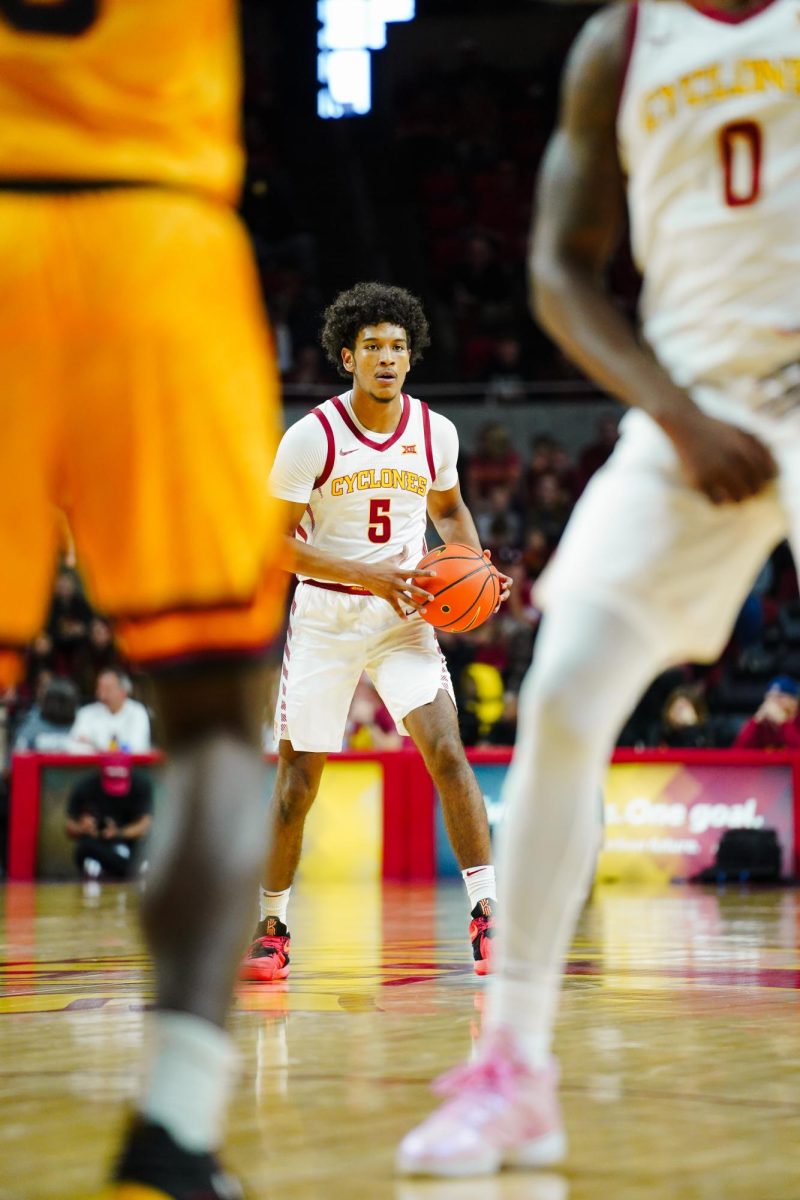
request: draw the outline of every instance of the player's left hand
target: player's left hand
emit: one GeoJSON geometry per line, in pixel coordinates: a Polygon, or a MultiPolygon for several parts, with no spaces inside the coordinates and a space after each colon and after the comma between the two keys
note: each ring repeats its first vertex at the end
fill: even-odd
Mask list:
{"type": "MultiPolygon", "coordinates": [[[[505,575],[496,569],[501,588],[499,600],[493,612],[497,612],[501,605],[509,598],[513,584],[513,579],[505,575]]],[[[491,561],[491,552],[488,548],[483,551],[483,556],[487,561],[491,561]]]]}

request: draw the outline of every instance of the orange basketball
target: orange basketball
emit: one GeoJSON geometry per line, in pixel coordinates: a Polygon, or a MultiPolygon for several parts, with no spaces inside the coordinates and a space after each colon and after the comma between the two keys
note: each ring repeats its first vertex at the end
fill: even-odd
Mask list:
{"type": "Polygon", "coordinates": [[[418,564],[418,568],[435,570],[435,577],[415,577],[415,584],[433,594],[435,598],[426,604],[426,612],[422,615],[424,620],[443,631],[464,632],[478,627],[492,614],[499,600],[500,584],[497,571],[481,553],[466,545],[450,543],[438,547],[427,554],[418,564]]]}

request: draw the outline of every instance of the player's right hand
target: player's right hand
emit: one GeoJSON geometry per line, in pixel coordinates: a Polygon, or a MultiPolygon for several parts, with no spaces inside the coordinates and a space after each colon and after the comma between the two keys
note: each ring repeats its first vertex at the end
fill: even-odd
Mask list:
{"type": "Polygon", "coordinates": [[[769,449],[755,436],[744,430],[698,411],[679,429],[670,430],[670,435],[690,484],[702,493],[715,505],[741,502],[759,493],[776,476],[777,468],[769,449]]]}
{"type": "Polygon", "coordinates": [[[364,584],[372,593],[386,600],[403,620],[409,615],[409,608],[413,611],[423,610],[426,603],[433,598],[432,594],[417,585],[413,580],[425,577],[435,577],[435,570],[406,567],[401,568],[400,564],[407,560],[407,548],[403,552],[379,563],[364,564],[363,571],[366,578],[364,584]]]}

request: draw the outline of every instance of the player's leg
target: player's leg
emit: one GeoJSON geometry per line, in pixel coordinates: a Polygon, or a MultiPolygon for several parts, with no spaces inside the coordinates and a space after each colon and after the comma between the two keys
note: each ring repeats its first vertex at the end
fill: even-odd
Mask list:
{"type": "Polygon", "coordinates": [[[263,875],[259,904],[259,921],[240,969],[240,977],[254,983],[285,979],[290,971],[290,937],[287,914],[292,884],[300,861],[305,820],[319,790],[323,769],[328,753],[341,750],[351,698],[362,671],[366,633],[362,616],[363,600],[301,584],[292,603],[275,718],[275,733],[279,746],[278,767],[270,817],[272,836],[263,875]]]}
{"type": "Polygon", "coordinates": [[[446,690],[440,689],[433,700],[406,714],[402,720],[405,728],[420,751],[439,795],[446,829],[466,886],[471,919],[469,931],[476,974],[486,974],[491,968],[491,940],[494,934],[494,903],[497,897],[489,824],[482,793],[461,741],[454,702],[446,690]]]}
{"type": "Polygon", "coordinates": [[[265,692],[259,666],[282,618],[284,575],[278,568],[286,520],[264,485],[277,441],[278,387],[254,262],[245,233],[233,213],[187,194],[141,190],[71,199],[69,229],[81,267],[77,316],[64,357],[72,394],[64,408],[64,490],[83,574],[98,608],[115,617],[124,653],[157,676],[156,703],[169,756],[165,797],[154,826],[144,921],[156,965],[158,1006],[150,1018],[153,1056],[147,1089],[118,1166],[114,1196],[194,1197],[240,1195],[237,1185],[224,1183],[215,1157],[233,1072],[232,1042],[224,1027],[266,837],[260,738],[265,692]]]}
{"type": "Polygon", "coordinates": [[[235,1055],[231,1038],[224,1028],[239,960],[251,917],[253,895],[263,855],[265,832],[264,766],[260,748],[261,720],[266,684],[264,668],[252,665],[200,665],[187,672],[155,678],[154,697],[164,747],[168,754],[164,795],[154,826],[149,874],[142,907],[143,922],[156,975],[156,1005],[152,1020],[155,1051],[139,1113],[117,1167],[116,1178],[152,1186],[167,1195],[183,1195],[188,1183],[207,1186],[222,1132],[221,1124],[235,1077],[235,1055]]]}
{"type": "Polygon", "coordinates": [[[300,860],[305,820],[317,795],[327,754],[323,752],[296,751],[288,740],[282,739],[279,745],[278,767],[271,805],[271,833],[259,898],[259,922],[240,968],[240,977],[248,981],[269,982],[286,978],[289,973],[291,939],[287,923],[287,912],[292,884],[300,860]]]}
{"type": "Polygon", "coordinates": [[[399,1170],[434,1174],[481,1173],[497,1169],[501,1164],[544,1165],[562,1157],[565,1141],[548,1050],[563,960],[586,889],[599,844],[602,774],[616,734],[636,700],[661,665],[659,650],[623,619],[592,603],[564,602],[544,622],[537,643],[535,664],[526,678],[520,697],[517,746],[503,795],[506,810],[498,853],[500,921],[496,942],[496,963],[478,1064],[462,1084],[469,1101],[447,1103],[402,1142],[398,1158],[399,1170]],[[497,1127],[470,1116],[486,1112],[479,1100],[486,1091],[484,1074],[500,1064],[516,1082],[497,1117],[497,1127]]]}
{"type": "Polygon", "coordinates": [[[371,648],[367,670],[401,733],[410,735],[421,752],[441,799],[446,828],[466,886],[470,916],[469,932],[476,973],[485,974],[490,968],[496,888],[488,820],[481,791],[468,761],[460,738],[452,682],[432,628],[420,619],[412,619],[400,624],[394,621],[371,648]]]}
{"type": "Polygon", "coordinates": [[[685,486],[676,471],[643,472],[643,462],[622,457],[622,469],[612,464],[589,489],[560,548],[547,596],[547,612],[521,698],[515,754],[505,789],[506,812],[498,859],[503,920],[498,931],[496,976],[491,982],[486,1023],[475,1064],[456,1075],[447,1102],[402,1142],[397,1162],[401,1171],[449,1175],[491,1172],[503,1165],[544,1165],[563,1154],[564,1138],[556,1093],[556,1073],[549,1049],[563,959],[588,882],[600,835],[600,790],[604,766],[620,725],[652,676],[671,662],[712,658],[720,651],[751,582],[785,524],[773,493],[720,511],[685,486]],[[500,1077],[515,1080],[511,1089],[497,1088],[500,1077]]]}

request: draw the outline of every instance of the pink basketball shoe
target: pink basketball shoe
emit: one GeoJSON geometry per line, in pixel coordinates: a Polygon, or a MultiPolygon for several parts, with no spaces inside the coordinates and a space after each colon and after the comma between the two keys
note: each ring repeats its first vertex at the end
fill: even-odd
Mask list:
{"type": "Polygon", "coordinates": [[[443,1104],[402,1140],[396,1157],[397,1171],[406,1175],[467,1176],[495,1173],[505,1166],[527,1168],[550,1166],[560,1161],[566,1152],[566,1140],[557,1094],[558,1069],[555,1060],[542,1070],[532,1070],[522,1058],[508,1029],[499,1029],[488,1035],[479,1050],[479,1059],[449,1072],[434,1082],[433,1090],[446,1098],[443,1104]]]}

